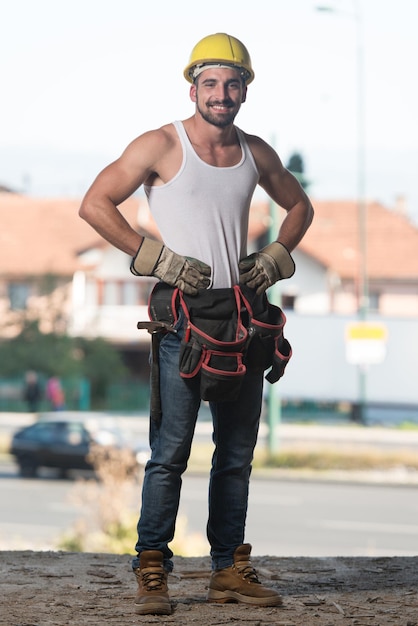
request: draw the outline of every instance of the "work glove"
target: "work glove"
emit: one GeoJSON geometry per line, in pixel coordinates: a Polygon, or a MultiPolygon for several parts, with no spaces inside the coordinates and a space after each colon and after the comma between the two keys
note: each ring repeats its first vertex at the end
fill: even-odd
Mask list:
{"type": "Polygon", "coordinates": [[[186,257],[176,254],[162,243],[145,237],[131,263],[130,269],[132,273],[138,276],[154,276],[174,287],[177,287],[185,293],[189,295],[196,295],[199,290],[206,289],[210,283],[211,269],[208,265],[201,261],[190,257],[186,257]]]}
{"type": "Polygon", "coordinates": [[[276,241],[270,244],[261,250],[248,256],[241,260],[239,264],[240,278],[240,282],[255,290],[258,295],[262,294],[268,288],[279,280],[291,277],[295,271],[295,264],[290,254],[284,245],[276,241]]]}

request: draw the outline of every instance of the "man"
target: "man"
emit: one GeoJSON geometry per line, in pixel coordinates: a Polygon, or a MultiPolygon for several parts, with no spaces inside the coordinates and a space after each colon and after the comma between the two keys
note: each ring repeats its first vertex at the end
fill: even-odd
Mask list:
{"type": "MultiPolygon", "coordinates": [[[[218,293],[230,292],[239,284],[264,301],[266,288],[294,273],[294,264],[290,253],[299,243],[312,221],[313,211],[310,201],[297,181],[283,166],[276,152],[260,138],[242,132],[234,123],[254,75],[248,51],[238,39],[223,32],[204,37],[194,48],[183,76],[191,83],[190,98],[195,104],[194,114],[182,122],[177,121],[145,133],[134,140],[117,160],[100,173],[83,200],[79,214],[107,240],[133,258],[131,269],[136,275],[158,277],[169,289],[178,290],[197,306],[218,293]],[[287,212],[276,241],[259,252],[247,256],[248,214],[254,190],[258,184],[287,212]],[[161,242],[145,238],[133,230],[116,208],[143,184],[161,236],[161,242]]],[[[151,457],[144,476],[141,516],[138,523],[137,557],[132,562],[139,586],[134,608],[138,614],[169,614],[171,609],[166,578],[173,566],[168,544],[173,538],[181,486],[181,476],[187,466],[201,395],[197,381],[179,374],[179,353],[185,338],[185,311],[179,310],[174,314],[173,331],[165,333],[160,340],[158,358],[161,417],[150,422],[151,457]]],[[[282,603],[278,592],[261,584],[250,561],[251,545],[243,543],[252,459],[257,437],[262,400],[263,372],[249,368],[236,400],[211,401],[215,447],[210,478],[207,535],[211,548],[212,570],[207,600],[215,602],[241,602],[273,607],[282,603]]]]}

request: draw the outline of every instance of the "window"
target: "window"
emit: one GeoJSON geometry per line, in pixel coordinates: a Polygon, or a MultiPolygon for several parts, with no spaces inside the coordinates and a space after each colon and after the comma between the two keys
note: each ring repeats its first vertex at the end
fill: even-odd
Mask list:
{"type": "Polygon", "coordinates": [[[123,305],[133,306],[138,304],[138,283],[130,282],[124,282],[122,285],[122,301],[123,305]]]}
{"type": "Polygon", "coordinates": [[[98,297],[99,291],[98,286],[96,281],[91,280],[87,280],[86,284],[85,299],[85,305],[97,305],[98,301],[98,297]]]}
{"type": "Polygon", "coordinates": [[[282,294],[281,299],[281,308],[290,310],[294,310],[295,305],[295,301],[296,299],[294,295],[290,295],[282,294]]]}
{"type": "Polygon", "coordinates": [[[10,283],[8,286],[8,295],[10,303],[10,308],[13,310],[22,310],[26,309],[27,305],[27,301],[29,297],[30,293],[30,285],[23,283],[10,283]]]}
{"type": "Polygon", "coordinates": [[[120,294],[119,283],[111,281],[104,282],[103,293],[103,305],[120,305],[120,294]]]}
{"type": "Polygon", "coordinates": [[[373,311],[377,312],[379,311],[380,299],[380,294],[377,292],[369,292],[368,296],[368,305],[370,310],[373,311]]]}
{"type": "Polygon", "coordinates": [[[55,428],[55,424],[47,423],[37,423],[27,429],[21,439],[47,444],[53,442],[55,438],[54,433],[55,428]]]}
{"type": "Polygon", "coordinates": [[[121,280],[99,280],[95,283],[89,281],[86,286],[90,287],[87,293],[87,302],[94,304],[95,301],[99,306],[128,306],[147,305],[149,295],[156,282],[155,280],[129,280],[125,281],[121,280]]]}

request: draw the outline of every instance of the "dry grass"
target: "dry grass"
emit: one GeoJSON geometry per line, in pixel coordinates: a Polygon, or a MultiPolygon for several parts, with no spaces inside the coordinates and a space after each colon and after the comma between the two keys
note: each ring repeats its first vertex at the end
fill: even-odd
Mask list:
{"type": "MultiPolygon", "coordinates": [[[[275,454],[269,454],[265,448],[258,446],[255,453],[254,464],[254,469],[299,469],[322,470],[384,470],[402,467],[413,470],[418,470],[418,455],[413,450],[405,449],[384,450],[377,447],[354,446],[346,447],[338,445],[334,447],[328,447],[313,444],[309,446],[295,445],[291,447],[284,447],[275,454]]],[[[193,444],[189,465],[190,470],[207,473],[210,468],[213,444],[193,444]]]]}
{"type": "Polygon", "coordinates": [[[63,537],[58,547],[65,550],[85,552],[99,552],[116,553],[131,552],[136,540],[135,533],[137,514],[135,510],[135,505],[138,499],[138,485],[140,481],[140,476],[135,476],[132,470],[132,456],[125,451],[112,448],[104,449],[98,446],[91,451],[90,458],[97,478],[83,479],[77,480],[70,493],[70,500],[73,505],[80,509],[81,514],[68,534],[63,537]]]}
{"type": "MultiPolygon", "coordinates": [[[[70,494],[71,502],[80,509],[81,513],[70,532],[62,538],[58,547],[67,551],[113,553],[133,553],[137,538],[136,531],[142,482],[142,473],[136,474],[132,471],[132,456],[124,451],[111,448],[105,449],[99,447],[93,449],[90,457],[97,479],[77,480],[70,494]]],[[[189,533],[187,519],[179,516],[176,526],[176,533],[171,547],[177,554],[183,556],[200,556],[208,553],[208,545],[204,536],[197,533],[189,533]]]]}
{"type": "Polygon", "coordinates": [[[418,455],[411,450],[382,450],[375,448],[329,448],[296,448],[285,449],[273,455],[262,453],[257,456],[255,462],[255,467],[297,469],[324,470],[344,470],[348,471],[363,470],[387,470],[401,467],[410,470],[418,470],[418,455]]]}

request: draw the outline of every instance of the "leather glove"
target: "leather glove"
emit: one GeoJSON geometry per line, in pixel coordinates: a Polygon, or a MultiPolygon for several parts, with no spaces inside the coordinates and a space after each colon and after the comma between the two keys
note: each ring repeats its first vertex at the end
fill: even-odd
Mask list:
{"type": "Polygon", "coordinates": [[[273,242],[258,252],[252,254],[241,260],[239,264],[240,276],[240,282],[255,290],[258,295],[262,294],[269,287],[281,279],[289,278],[295,273],[295,264],[290,254],[285,246],[278,242],[273,242]]]}
{"type": "Polygon", "coordinates": [[[211,268],[206,264],[200,260],[189,257],[185,257],[177,254],[172,251],[162,243],[145,237],[131,263],[130,269],[132,273],[138,276],[154,276],[174,287],[177,287],[185,293],[189,295],[196,295],[199,290],[207,288],[210,284],[211,268]]]}

